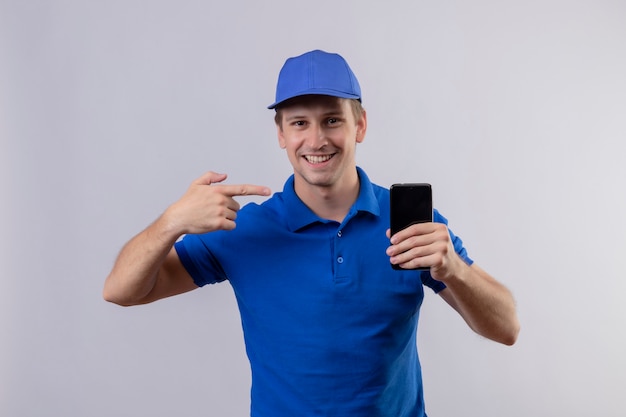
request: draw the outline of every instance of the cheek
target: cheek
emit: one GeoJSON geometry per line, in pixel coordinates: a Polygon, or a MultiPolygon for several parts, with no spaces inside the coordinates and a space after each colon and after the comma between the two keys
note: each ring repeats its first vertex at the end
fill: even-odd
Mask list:
{"type": "Polygon", "coordinates": [[[297,151],[302,145],[302,139],[299,135],[291,133],[292,134],[284,134],[279,137],[279,144],[281,148],[286,150],[289,153],[293,153],[297,151]]]}

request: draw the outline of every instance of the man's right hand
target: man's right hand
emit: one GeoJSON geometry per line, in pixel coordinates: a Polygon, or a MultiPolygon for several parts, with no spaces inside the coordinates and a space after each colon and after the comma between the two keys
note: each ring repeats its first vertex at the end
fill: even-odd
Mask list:
{"type": "Polygon", "coordinates": [[[197,234],[220,230],[231,230],[235,228],[235,221],[240,205],[233,197],[254,195],[263,196],[269,196],[271,192],[269,188],[264,186],[247,184],[241,185],[229,185],[221,184],[227,177],[227,175],[213,172],[208,172],[199,178],[192,182],[186,193],[175,203],[170,206],[164,214],[172,229],[178,230],[183,234],[197,234]]]}

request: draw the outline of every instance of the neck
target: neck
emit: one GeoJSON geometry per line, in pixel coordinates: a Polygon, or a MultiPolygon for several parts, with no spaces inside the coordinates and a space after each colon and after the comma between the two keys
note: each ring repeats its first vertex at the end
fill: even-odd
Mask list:
{"type": "Polygon", "coordinates": [[[296,176],[294,185],[296,194],[316,215],[322,218],[336,221],[341,223],[358,197],[360,188],[360,184],[358,176],[355,169],[354,175],[341,183],[330,186],[315,186],[308,184],[304,184],[303,180],[298,181],[298,177],[296,176]]]}

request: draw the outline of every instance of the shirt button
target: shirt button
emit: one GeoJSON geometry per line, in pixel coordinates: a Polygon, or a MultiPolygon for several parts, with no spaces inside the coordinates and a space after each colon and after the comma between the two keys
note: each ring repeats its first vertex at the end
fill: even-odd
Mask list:
{"type": "Polygon", "coordinates": [[[342,258],[341,256],[337,258],[337,262],[341,264],[342,263],[344,262],[343,256],[342,258]]]}
{"type": "Polygon", "coordinates": [[[342,232],[340,229],[337,233],[338,238],[339,237],[342,237],[342,232]]]}

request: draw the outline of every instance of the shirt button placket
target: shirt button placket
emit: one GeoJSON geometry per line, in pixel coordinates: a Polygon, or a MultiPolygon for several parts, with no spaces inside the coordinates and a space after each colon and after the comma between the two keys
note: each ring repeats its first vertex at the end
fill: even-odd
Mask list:
{"type": "Polygon", "coordinates": [[[349,266],[347,265],[344,250],[344,246],[345,242],[343,230],[340,229],[335,232],[334,244],[335,248],[335,256],[334,275],[335,283],[344,283],[349,280],[349,275],[345,269],[349,266]]]}
{"type": "MultiPolygon", "coordinates": [[[[341,264],[345,261],[344,260],[342,256],[338,256],[337,259],[337,263],[341,264]]],[[[338,238],[341,238],[343,234],[342,231],[343,230],[338,230],[337,235],[338,238]]]]}

